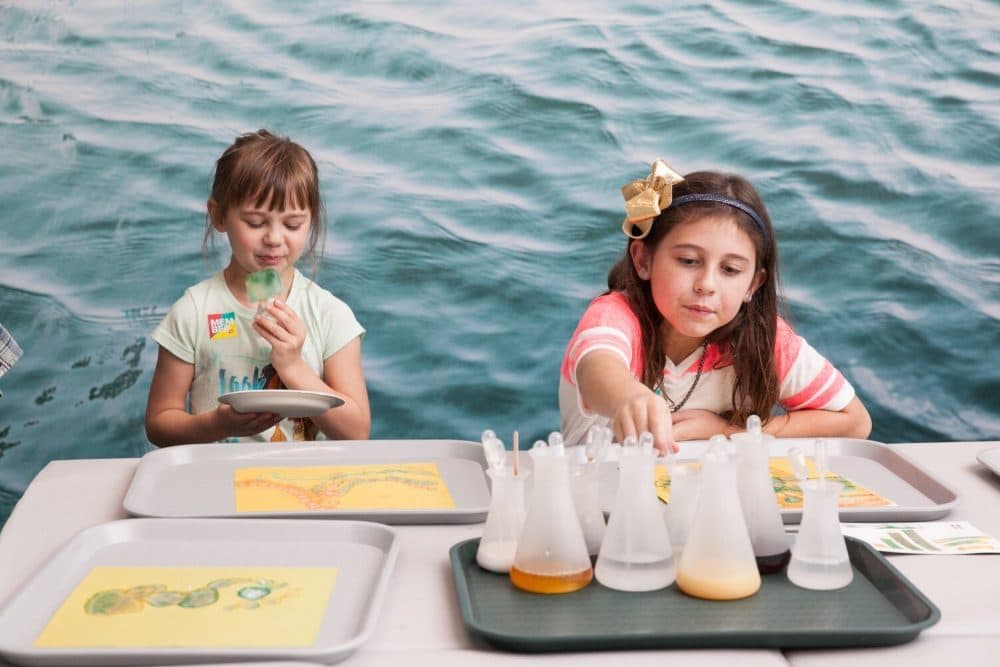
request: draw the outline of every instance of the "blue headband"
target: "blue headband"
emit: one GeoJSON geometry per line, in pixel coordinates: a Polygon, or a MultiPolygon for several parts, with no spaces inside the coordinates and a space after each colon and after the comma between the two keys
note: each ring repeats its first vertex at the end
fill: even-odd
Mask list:
{"type": "Polygon", "coordinates": [[[715,202],[724,204],[742,211],[748,215],[758,226],[763,236],[765,251],[768,247],[769,243],[769,238],[767,228],[762,218],[753,207],[737,199],[722,195],[706,193],[684,195],[673,199],[668,208],[683,204],[697,202],[715,202]]]}

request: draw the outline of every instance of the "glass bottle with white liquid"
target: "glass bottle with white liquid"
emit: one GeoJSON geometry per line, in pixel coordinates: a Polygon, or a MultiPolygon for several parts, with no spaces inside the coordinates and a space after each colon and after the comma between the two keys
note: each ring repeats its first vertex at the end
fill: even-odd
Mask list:
{"type": "Polygon", "coordinates": [[[832,590],[846,587],[853,580],[853,572],[846,546],[839,524],[838,506],[840,483],[822,478],[803,482],[804,502],[802,519],[787,570],[788,579],[799,587],[817,590],[832,590]]]}
{"type": "Polygon", "coordinates": [[[665,588],[675,581],[676,569],[668,532],[654,486],[654,469],[656,457],[653,451],[651,433],[642,433],[640,445],[631,436],[624,441],[619,462],[619,482],[614,505],[595,568],[595,576],[600,583],[609,588],[626,591],[650,591],[665,588]]]}
{"type": "Polygon", "coordinates": [[[476,556],[477,563],[483,568],[497,573],[508,573],[513,563],[519,537],[523,528],[525,517],[524,483],[527,472],[521,469],[516,475],[511,467],[501,466],[486,471],[491,481],[491,502],[476,556]]]}

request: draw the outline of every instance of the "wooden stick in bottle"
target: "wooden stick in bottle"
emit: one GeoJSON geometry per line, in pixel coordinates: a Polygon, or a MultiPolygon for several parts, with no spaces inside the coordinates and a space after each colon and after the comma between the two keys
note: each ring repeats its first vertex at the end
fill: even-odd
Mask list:
{"type": "Polygon", "coordinates": [[[514,430],[513,435],[512,447],[513,449],[513,470],[514,476],[519,476],[519,440],[518,431],[514,430]]]}

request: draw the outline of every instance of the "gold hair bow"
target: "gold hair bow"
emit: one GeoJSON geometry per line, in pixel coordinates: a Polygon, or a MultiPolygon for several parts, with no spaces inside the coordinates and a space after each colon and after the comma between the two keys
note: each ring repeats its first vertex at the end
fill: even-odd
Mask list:
{"type": "Polygon", "coordinates": [[[657,159],[652,163],[651,172],[645,179],[637,179],[622,187],[622,193],[626,203],[626,217],[622,225],[623,233],[634,239],[642,239],[649,233],[653,220],[672,202],[672,187],[685,179],[662,159],[657,159]]]}

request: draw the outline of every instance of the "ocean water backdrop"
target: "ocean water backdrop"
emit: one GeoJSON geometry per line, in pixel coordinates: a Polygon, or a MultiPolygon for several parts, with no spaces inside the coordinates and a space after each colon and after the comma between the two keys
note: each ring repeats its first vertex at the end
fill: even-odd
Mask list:
{"type": "Polygon", "coordinates": [[[888,442],[996,439],[1000,436],[1000,187],[1000,7],[984,0],[705,1],[695,2],[289,2],[17,2],[0,4],[0,320],[21,344],[25,356],[0,382],[0,522],[35,474],[51,459],[138,456],[148,450],[142,418],[157,347],[148,334],[184,289],[223,265],[227,255],[203,256],[204,209],[214,160],[238,133],[267,126],[306,145],[317,160],[331,223],[318,280],[350,304],[368,330],[363,353],[373,410],[373,438],[477,438],[485,427],[529,443],[558,427],[557,375],[566,342],[587,302],[603,289],[607,270],[623,250],[621,186],[661,156],[682,172],[703,168],[740,172],[758,186],[778,229],[785,294],[795,328],[846,373],[874,417],[873,439],[888,442]]]}

